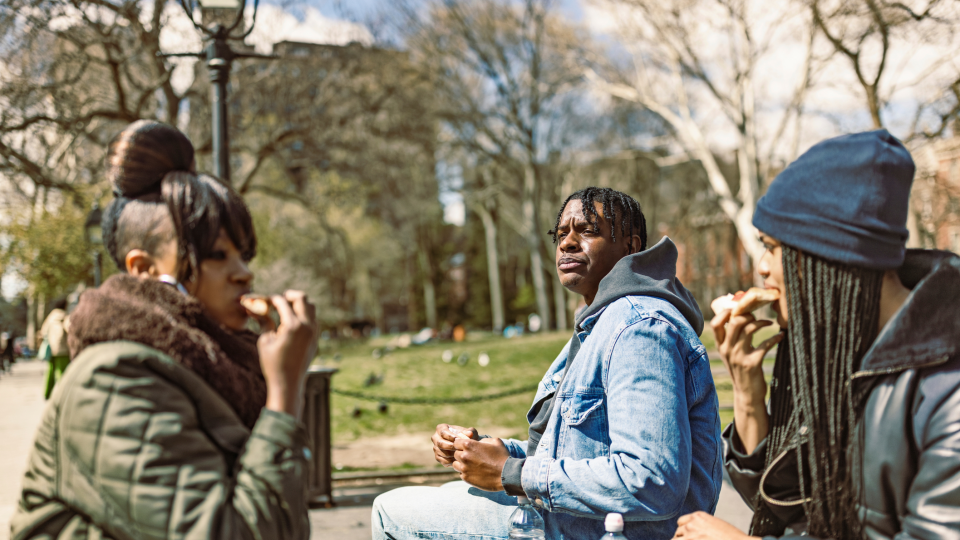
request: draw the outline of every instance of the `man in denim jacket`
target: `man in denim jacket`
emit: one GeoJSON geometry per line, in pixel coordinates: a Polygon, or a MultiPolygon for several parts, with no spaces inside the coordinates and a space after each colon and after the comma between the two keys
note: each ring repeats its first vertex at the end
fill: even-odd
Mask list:
{"type": "Polygon", "coordinates": [[[509,537],[509,517],[517,504],[514,496],[525,495],[542,511],[548,539],[597,540],[604,534],[603,519],[609,511],[623,514],[627,539],[670,539],[678,516],[698,510],[714,512],[721,487],[720,429],[717,397],[706,352],[698,337],[704,325],[697,303],[675,276],[677,249],[667,237],[647,250],[645,223],[638,203],[627,195],[605,188],[588,188],[572,195],[562,206],[555,231],[558,276],[565,287],[583,296],[587,306],[577,315],[575,334],[544,375],[528,416],[531,438],[525,442],[478,436],[476,430],[440,424],[433,438],[437,461],[454,466],[464,480],[438,488],[412,487],[387,492],[375,501],[372,515],[374,539],[430,538],[467,540],[509,537]],[[464,431],[470,438],[456,438],[451,431],[464,431]]]}

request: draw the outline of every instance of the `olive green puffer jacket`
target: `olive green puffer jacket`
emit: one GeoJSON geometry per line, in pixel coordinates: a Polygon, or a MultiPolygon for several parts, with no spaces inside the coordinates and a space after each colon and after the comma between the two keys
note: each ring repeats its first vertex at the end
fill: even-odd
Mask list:
{"type": "Polygon", "coordinates": [[[24,478],[21,501],[11,523],[12,540],[32,538],[195,539],[306,539],[310,534],[305,480],[308,454],[304,429],[293,417],[264,409],[252,432],[245,427],[228,404],[197,375],[156,350],[137,343],[118,341],[89,346],[74,360],[55,391],[44,414],[24,478]]]}

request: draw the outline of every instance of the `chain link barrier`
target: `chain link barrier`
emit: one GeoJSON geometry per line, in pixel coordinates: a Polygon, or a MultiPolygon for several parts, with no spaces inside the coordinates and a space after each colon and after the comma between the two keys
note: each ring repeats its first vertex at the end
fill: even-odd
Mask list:
{"type": "Polygon", "coordinates": [[[339,390],[335,388],[330,389],[331,393],[352,398],[382,403],[410,404],[411,405],[437,405],[470,403],[493,400],[535,391],[539,388],[539,382],[535,385],[522,387],[502,392],[487,395],[453,398],[409,398],[373,395],[360,392],[344,390],[339,390]]]}

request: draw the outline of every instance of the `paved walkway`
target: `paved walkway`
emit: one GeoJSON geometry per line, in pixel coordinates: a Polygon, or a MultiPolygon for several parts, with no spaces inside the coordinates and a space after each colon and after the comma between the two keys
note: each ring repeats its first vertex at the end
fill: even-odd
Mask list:
{"type": "Polygon", "coordinates": [[[20,483],[24,472],[29,451],[32,445],[35,430],[39,423],[45,404],[42,394],[43,382],[47,363],[38,361],[21,361],[14,364],[11,373],[0,374],[0,540],[7,540],[9,535],[9,519],[13,512],[20,495],[20,483]]]}
{"type": "MultiPolygon", "coordinates": [[[[14,365],[13,373],[0,375],[0,540],[9,540],[9,519],[19,498],[20,484],[36,428],[40,421],[45,403],[42,396],[42,385],[47,363],[38,361],[29,362],[21,361],[14,365]]],[[[333,492],[339,507],[331,509],[319,509],[311,511],[312,537],[321,540],[367,540],[371,539],[370,526],[371,502],[376,495],[391,487],[380,487],[344,489],[333,492]]],[[[751,513],[734,490],[725,482],[716,514],[746,531],[751,513]]]]}

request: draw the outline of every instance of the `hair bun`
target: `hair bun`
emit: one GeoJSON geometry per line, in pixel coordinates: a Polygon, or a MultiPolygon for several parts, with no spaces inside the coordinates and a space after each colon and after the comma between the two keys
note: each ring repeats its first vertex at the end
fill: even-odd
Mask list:
{"type": "Polygon", "coordinates": [[[190,171],[194,164],[194,148],[188,138],[176,128],[167,124],[149,120],[139,120],[129,125],[110,142],[107,158],[107,177],[111,183],[115,194],[127,198],[137,198],[147,194],[160,192],[162,180],[168,173],[178,171],[190,171]]]}

